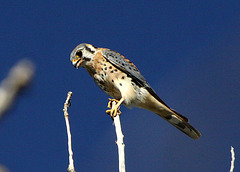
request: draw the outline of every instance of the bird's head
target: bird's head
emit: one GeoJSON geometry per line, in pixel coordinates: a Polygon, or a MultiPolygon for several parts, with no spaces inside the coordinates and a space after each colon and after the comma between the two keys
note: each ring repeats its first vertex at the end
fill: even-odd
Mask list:
{"type": "Polygon", "coordinates": [[[83,43],[79,45],[71,52],[70,59],[70,60],[75,68],[80,68],[78,67],[82,66],[86,65],[87,62],[91,60],[94,56],[97,49],[97,48],[90,44],[83,43]]]}

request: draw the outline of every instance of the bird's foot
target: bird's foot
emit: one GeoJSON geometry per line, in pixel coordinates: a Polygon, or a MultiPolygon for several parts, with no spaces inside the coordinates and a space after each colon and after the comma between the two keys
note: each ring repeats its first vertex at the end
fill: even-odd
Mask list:
{"type": "Polygon", "coordinates": [[[111,116],[112,119],[118,115],[116,114],[120,115],[121,113],[120,109],[119,111],[120,104],[119,103],[120,101],[116,99],[111,99],[109,98],[108,106],[107,107],[111,109],[107,110],[106,109],[106,113],[111,116]],[[118,103],[113,107],[112,108],[113,102],[114,102],[118,103]]]}

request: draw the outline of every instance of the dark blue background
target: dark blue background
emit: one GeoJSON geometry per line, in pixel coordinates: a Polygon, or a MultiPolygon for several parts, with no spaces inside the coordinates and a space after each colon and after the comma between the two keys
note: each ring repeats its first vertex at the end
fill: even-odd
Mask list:
{"type": "Polygon", "coordinates": [[[190,139],[156,115],[145,110],[133,108],[132,110],[122,107],[122,128],[125,136],[126,152],[126,171],[230,171],[230,145],[235,146],[236,160],[235,171],[240,171],[239,157],[240,131],[239,119],[240,87],[240,14],[238,1],[163,1],[159,2],[149,1],[71,1],[2,1],[0,7],[0,62],[1,66],[0,75],[1,80],[5,77],[12,66],[22,58],[28,58],[36,64],[36,74],[31,88],[26,91],[17,101],[14,108],[8,114],[0,124],[0,163],[8,167],[10,171],[66,171],[68,164],[67,139],[65,123],[62,110],[64,101],[69,90],[73,91],[72,105],[69,109],[72,134],[75,165],[77,171],[118,171],[118,161],[115,132],[110,117],[105,114],[108,97],[97,87],[84,69],[77,70],[70,64],[69,57],[70,53],[74,47],[83,42],[90,43],[98,47],[105,47],[119,52],[132,60],[158,94],[167,104],[189,118],[192,125],[201,131],[202,137],[197,141],[190,139]]]}

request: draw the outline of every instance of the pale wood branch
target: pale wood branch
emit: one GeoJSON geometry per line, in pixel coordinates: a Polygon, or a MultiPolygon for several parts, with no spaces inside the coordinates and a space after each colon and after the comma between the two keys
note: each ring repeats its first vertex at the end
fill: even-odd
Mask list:
{"type": "Polygon", "coordinates": [[[233,172],[234,168],[234,166],[235,156],[234,149],[231,145],[231,159],[232,157],[231,163],[230,172],[233,172]]]}
{"type": "Polygon", "coordinates": [[[69,115],[67,110],[68,108],[71,104],[71,100],[72,92],[70,91],[69,90],[68,95],[64,104],[64,108],[63,110],[66,124],[68,139],[68,144],[69,160],[69,165],[67,171],[70,172],[75,172],[74,163],[73,156],[72,145],[71,138],[71,134],[69,120],[69,115]]]}
{"type": "MultiPolygon", "coordinates": [[[[115,128],[117,139],[116,143],[118,147],[119,163],[119,172],[124,172],[126,171],[125,166],[125,145],[123,140],[124,136],[122,132],[120,118],[119,113],[116,113],[118,114],[114,117],[113,117],[115,128]]],[[[116,102],[114,100],[112,103],[112,108],[114,108],[115,104],[116,106],[116,102]]]]}
{"type": "Polygon", "coordinates": [[[14,102],[19,92],[28,86],[33,77],[35,70],[33,63],[27,60],[22,60],[14,66],[10,71],[7,77],[1,82],[0,87],[0,118],[2,118],[4,113],[7,112],[14,102]]]}

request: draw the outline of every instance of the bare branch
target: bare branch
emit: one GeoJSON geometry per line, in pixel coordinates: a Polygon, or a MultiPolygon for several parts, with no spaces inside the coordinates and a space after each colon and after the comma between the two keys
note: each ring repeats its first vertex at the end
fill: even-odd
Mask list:
{"type": "Polygon", "coordinates": [[[8,76],[1,82],[0,87],[0,118],[2,118],[4,113],[10,108],[19,92],[24,88],[28,86],[32,78],[35,71],[35,69],[34,64],[27,60],[22,60],[11,69],[8,76]]]}
{"type": "Polygon", "coordinates": [[[5,166],[1,165],[0,166],[0,172],[9,172],[9,171],[5,166]]]}
{"type": "MultiPolygon", "coordinates": [[[[119,113],[121,112],[119,111],[115,117],[113,117],[117,139],[116,143],[118,147],[119,163],[119,172],[123,172],[127,171],[125,169],[125,145],[123,141],[124,136],[122,132],[120,118],[119,113]]],[[[116,104],[116,103],[114,100],[112,103],[112,110],[116,104]]]]}
{"type": "Polygon", "coordinates": [[[234,166],[235,156],[234,149],[231,145],[231,158],[232,156],[231,165],[230,172],[233,172],[234,168],[234,166]]]}
{"type": "Polygon", "coordinates": [[[68,139],[68,143],[69,159],[69,165],[67,171],[68,172],[76,172],[74,166],[73,154],[72,147],[71,138],[71,134],[69,120],[69,115],[67,111],[67,109],[71,104],[70,100],[71,101],[72,92],[70,91],[69,90],[67,98],[64,104],[64,108],[63,110],[66,124],[68,139]]]}

